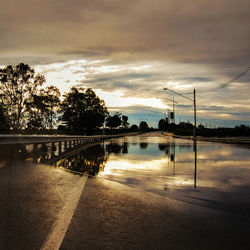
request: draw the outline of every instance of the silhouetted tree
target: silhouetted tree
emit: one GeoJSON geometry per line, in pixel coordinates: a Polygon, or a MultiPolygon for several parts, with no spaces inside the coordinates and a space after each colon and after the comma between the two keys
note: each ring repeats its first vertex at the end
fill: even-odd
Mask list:
{"type": "Polygon", "coordinates": [[[27,119],[26,120],[25,103],[26,99],[33,95],[37,95],[38,86],[40,86],[45,82],[45,78],[39,74],[35,74],[34,70],[29,65],[22,63],[15,66],[9,65],[4,68],[0,69],[0,92],[3,105],[8,108],[8,113],[9,121],[11,129],[15,131],[24,127],[25,127],[27,119]]]}
{"type": "Polygon", "coordinates": [[[43,120],[43,115],[45,112],[46,108],[44,105],[43,100],[43,96],[37,95],[33,95],[26,99],[25,104],[27,112],[26,116],[27,120],[27,129],[31,131],[43,129],[45,128],[43,120]]]}
{"type": "Polygon", "coordinates": [[[192,129],[193,128],[193,124],[189,121],[185,122],[180,122],[179,125],[180,128],[192,129]]]}
{"type": "Polygon", "coordinates": [[[42,90],[40,95],[44,97],[44,104],[46,108],[45,111],[44,116],[45,124],[46,128],[54,129],[52,128],[56,125],[57,119],[57,115],[59,107],[60,101],[60,93],[59,89],[54,86],[48,86],[50,87],[46,87],[45,90],[42,90]]]}
{"type": "Polygon", "coordinates": [[[146,121],[141,121],[139,127],[140,130],[143,131],[147,131],[148,129],[148,125],[146,121]]]}
{"type": "Polygon", "coordinates": [[[111,116],[109,116],[106,120],[106,126],[111,128],[111,129],[119,127],[122,123],[121,117],[121,113],[117,113],[115,115],[111,116]]]}
{"type": "Polygon", "coordinates": [[[122,115],[122,125],[124,129],[128,129],[129,125],[128,120],[128,116],[124,115],[122,115]]]}
{"type": "Polygon", "coordinates": [[[129,129],[129,130],[134,132],[139,130],[139,127],[135,124],[133,124],[129,129]]]}
{"type": "Polygon", "coordinates": [[[167,124],[165,120],[163,119],[161,119],[158,123],[158,128],[159,130],[163,130],[163,131],[167,129],[167,124]]]}
{"type": "Polygon", "coordinates": [[[26,105],[27,115],[28,121],[27,125],[28,129],[32,130],[47,129],[51,129],[56,125],[57,117],[57,113],[59,108],[60,100],[60,91],[54,86],[50,86],[43,89],[41,89],[38,94],[30,96],[30,98],[27,98],[25,103],[26,105]]]}
{"type": "Polygon", "coordinates": [[[204,129],[206,127],[202,124],[199,124],[198,127],[198,129],[204,129]]]}
{"type": "Polygon", "coordinates": [[[68,93],[64,95],[64,99],[61,105],[61,113],[62,111],[61,121],[63,122],[67,129],[73,132],[83,134],[86,130],[91,131],[94,129],[102,126],[104,122],[105,118],[108,114],[107,108],[105,105],[104,101],[99,98],[92,89],[86,89],[80,88],[78,89],[74,87],[68,93]]]}

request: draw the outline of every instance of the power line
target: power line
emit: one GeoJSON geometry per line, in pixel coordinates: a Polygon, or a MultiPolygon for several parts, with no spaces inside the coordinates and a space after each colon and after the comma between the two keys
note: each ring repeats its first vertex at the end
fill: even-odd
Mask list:
{"type": "Polygon", "coordinates": [[[250,70],[250,67],[247,67],[245,70],[232,79],[226,83],[225,83],[220,86],[216,88],[219,89],[226,87],[231,84],[244,75],[250,70]]]}
{"type": "Polygon", "coordinates": [[[233,83],[247,73],[250,69],[250,67],[247,67],[246,69],[236,76],[229,81],[215,88],[209,90],[199,91],[197,92],[202,93],[210,92],[212,91],[221,89],[226,87],[233,83]]]}
{"type": "MultiPolygon", "coordinates": [[[[228,82],[224,83],[217,87],[211,89],[205,90],[201,91],[203,90],[197,90],[198,93],[205,93],[210,92],[224,88],[228,86],[233,83],[247,73],[250,69],[250,67],[247,67],[246,69],[230,80],[228,82]]],[[[187,93],[182,93],[186,95],[190,94],[194,94],[191,92],[187,93]]]]}

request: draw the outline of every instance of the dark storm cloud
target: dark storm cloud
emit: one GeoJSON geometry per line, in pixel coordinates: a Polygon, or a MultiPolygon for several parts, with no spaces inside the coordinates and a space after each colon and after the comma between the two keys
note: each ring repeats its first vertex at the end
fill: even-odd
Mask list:
{"type": "MultiPolygon", "coordinates": [[[[194,0],[167,0],[163,1],[157,0],[84,0],[10,0],[1,2],[0,15],[0,65],[15,64],[23,62],[42,68],[42,73],[46,74],[61,71],[61,75],[57,77],[62,85],[61,77],[66,77],[67,83],[73,85],[85,86],[109,92],[121,90],[125,97],[159,97],[163,99],[171,96],[162,90],[166,87],[172,88],[183,93],[197,89],[198,110],[205,112],[199,115],[207,116],[213,111],[217,116],[224,112],[232,116],[247,116],[250,107],[249,94],[249,73],[225,89],[215,89],[228,81],[250,65],[250,7],[249,0],[220,0],[214,1],[204,0],[200,1],[194,0]],[[75,59],[88,59],[86,63],[77,67],[73,67],[76,62],[68,63],[75,59]],[[95,60],[103,60],[101,64],[95,65],[90,63],[95,60]],[[136,67],[144,65],[150,65],[145,69],[136,67]],[[108,67],[118,66],[116,70],[110,70],[108,67]],[[59,68],[56,63],[61,63],[59,68]]],[[[183,114],[192,110],[189,106],[181,107],[183,114]]],[[[181,104],[186,102],[175,97],[181,104]]],[[[50,76],[52,80],[56,79],[50,76]]]]}
{"type": "Polygon", "coordinates": [[[200,77],[188,77],[186,78],[185,77],[181,78],[177,79],[179,78],[176,79],[186,81],[191,82],[189,81],[194,82],[211,82],[215,80],[214,78],[200,77]]]}
{"type": "Polygon", "coordinates": [[[120,74],[114,75],[114,74],[109,77],[105,77],[95,78],[91,80],[87,80],[86,83],[100,83],[111,82],[116,81],[121,79],[125,80],[138,79],[147,79],[152,77],[152,74],[148,73],[147,74],[143,74],[137,73],[139,74],[133,73],[135,74],[129,73],[127,74],[120,74]]]}
{"type": "Polygon", "coordinates": [[[220,0],[211,2],[207,0],[201,1],[176,1],[172,0],[162,1],[138,0],[130,1],[117,0],[113,1],[101,0],[82,1],[78,0],[69,1],[63,0],[45,0],[41,1],[35,0],[11,0],[2,2],[0,13],[1,20],[0,24],[1,38],[0,44],[2,63],[4,58],[29,55],[34,57],[38,56],[55,55],[55,61],[59,55],[66,55],[70,58],[82,56],[111,56],[126,59],[164,59],[182,62],[213,64],[222,66],[226,64],[242,66],[249,62],[250,20],[249,0],[220,0]]]}
{"type": "Polygon", "coordinates": [[[156,78],[156,74],[152,73],[127,73],[121,74],[119,71],[117,74],[113,73],[109,73],[101,74],[104,76],[100,77],[94,77],[83,81],[83,84],[88,87],[92,87],[96,88],[105,89],[105,91],[113,91],[114,89],[119,90],[123,90],[124,94],[127,96],[138,96],[138,91],[140,92],[140,96],[143,97],[151,96],[153,94],[149,95],[145,93],[147,93],[149,89],[148,84],[149,81],[151,81],[151,88],[154,84],[152,80],[156,78]]]}

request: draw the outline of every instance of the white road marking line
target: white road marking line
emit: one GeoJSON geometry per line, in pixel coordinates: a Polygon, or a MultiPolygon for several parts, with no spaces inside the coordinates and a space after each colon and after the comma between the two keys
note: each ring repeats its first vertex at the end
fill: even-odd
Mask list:
{"type": "Polygon", "coordinates": [[[41,248],[41,250],[55,250],[59,249],[64,238],[76,208],[88,177],[87,175],[83,175],[75,186],[72,191],[72,194],[66,202],[65,205],[60,213],[56,222],[47,237],[41,248]]]}

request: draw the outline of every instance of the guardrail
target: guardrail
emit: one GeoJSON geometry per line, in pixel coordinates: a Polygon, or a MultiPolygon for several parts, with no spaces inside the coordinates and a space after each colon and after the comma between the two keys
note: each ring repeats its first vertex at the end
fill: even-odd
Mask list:
{"type": "Polygon", "coordinates": [[[83,144],[96,142],[113,138],[117,138],[122,137],[128,135],[132,135],[130,134],[120,134],[116,135],[105,135],[85,136],[50,136],[44,135],[46,136],[34,135],[0,135],[0,144],[32,144],[51,143],[62,142],[66,142],[70,144],[83,144]]]}

